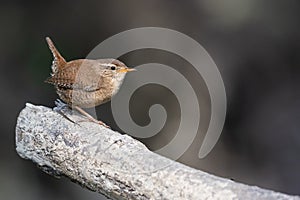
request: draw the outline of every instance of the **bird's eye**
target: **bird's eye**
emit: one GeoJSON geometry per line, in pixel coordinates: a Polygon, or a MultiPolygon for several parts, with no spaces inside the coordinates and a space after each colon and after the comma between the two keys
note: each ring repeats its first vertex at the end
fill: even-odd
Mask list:
{"type": "Polygon", "coordinates": [[[115,66],[111,66],[110,68],[111,70],[115,70],[117,68],[115,66]]]}

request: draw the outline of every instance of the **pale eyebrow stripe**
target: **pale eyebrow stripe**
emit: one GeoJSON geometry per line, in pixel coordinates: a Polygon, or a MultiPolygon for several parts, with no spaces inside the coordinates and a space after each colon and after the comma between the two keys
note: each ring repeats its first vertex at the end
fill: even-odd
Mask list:
{"type": "Polygon", "coordinates": [[[116,65],[111,63],[101,63],[101,65],[106,66],[112,67],[112,66],[116,67],[116,65]]]}

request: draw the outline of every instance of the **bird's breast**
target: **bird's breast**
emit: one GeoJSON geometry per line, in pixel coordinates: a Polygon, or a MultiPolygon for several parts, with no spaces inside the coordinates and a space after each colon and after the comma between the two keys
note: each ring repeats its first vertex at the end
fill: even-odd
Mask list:
{"type": "Polygon", "coordinates": [[[114,96],[119,90],[122,84],[125,77],[125,74],[121,74],[123,75],[120,75],[112,80],[112,86],[113,84],[112,92],[112,96],[114,96]]]}
{"type": "Polygon", "coordinates": [[[58,87],[57,92],[60,98],[69,105],[72,106],[78,106],[82,108],[89,108],[97,106],[107,102],[111,100],[112,96],[112,89],[108,88],[96,90],[97,91],[88,92],[83,90],[65,89],[59,89],[58,87]]]}

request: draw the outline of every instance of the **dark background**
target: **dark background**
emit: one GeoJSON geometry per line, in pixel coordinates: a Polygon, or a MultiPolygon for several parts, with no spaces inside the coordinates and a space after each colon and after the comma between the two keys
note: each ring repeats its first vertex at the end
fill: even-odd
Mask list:
{"type": "MultiPolygon", "coordinates": [[[[152,26],[170,28],[186,34],[199,42],[207,50],[218,66],[223,78],[226,89],[228,105],[226,123],[220,139],[213,151],[203,160],[196,159],[201,141],[196,141],[178,161],[199,169],[224,177],[231,178],[237,181],[290,194],[300,195],[300,84],[300,2],[296,0],[275,1],[267,0],[250,0],[160,1],[112,1],[81,2],[75,1],[51,1],[47,2],[25,1],[0,2],[0,8],[0,84],[2,114],[0,120],[1,133],[0,148],[1,163],[0,168],[0,199],[98,199],[103,196],[84,189],[65,179],[56,179],[40,171],[34,164],[19,157],[15,150],[14,130],[18,114],[26,102],[53,107],[57,97],[52,86],[42,83],[49,75],[52,58],[44,39],[46,35],[51,37],[67,60],[84,57],[100,42],[113,35],[125,30],[140,27],[152,26]]],[[[151,62],[153,57],[154,61],[166,60],[170,64],[178,65],[181,61],[172,55],[166,53],[144,51],[125,56],[123,61],[131,64],[151,62]],[[147,57],[147,53],[152,55],[147,57]]],[[[109,103],[98,108],[103,120],[117,129],[111,117],[109,103]]],[[[155,144],[149,142],[149,148],[155,148],[155,144]]],[[[155,94],[158,88],[152,87],[151,91],[155,94]]],[[[147,96],[147,94],[140,94],[141,98],[147,96]]]]}

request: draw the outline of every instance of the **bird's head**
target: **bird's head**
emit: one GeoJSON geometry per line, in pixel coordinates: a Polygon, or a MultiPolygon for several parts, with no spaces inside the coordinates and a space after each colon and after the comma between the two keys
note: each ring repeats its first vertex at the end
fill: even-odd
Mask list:
{"type": "Polygon", "coordinates": [[[126,73],[134,71],[137,71],[133,68],[129,68],[122,62],[118,60],[114,59],[102,59],[97,61],[100,61],[101,68],[103,69],[103,75],[106,76],[110,76],[114,81],[123,83],[122,82],[125,77],[126,73]]]}

